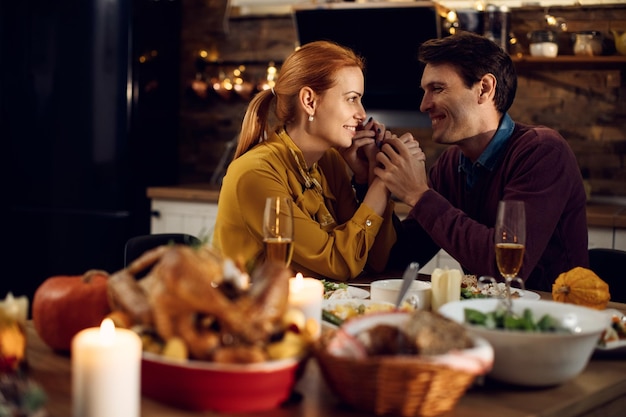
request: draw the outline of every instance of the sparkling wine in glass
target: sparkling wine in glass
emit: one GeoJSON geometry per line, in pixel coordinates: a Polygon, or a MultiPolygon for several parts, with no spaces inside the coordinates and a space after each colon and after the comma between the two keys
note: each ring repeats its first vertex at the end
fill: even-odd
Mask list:
{"type": "Polygon", "coordinates": [[[266,198],[263,221],[263,238],[266,261],[279,262],[289,267],[293,253],[293,215],[292,200],[289,198],[275,196],[266,198]]]}
{"type": "Polygon", "coordinates": [[[499,202],[495,227],[495,244],[496,260],[498,268],[502,276],[508,281],[515,279],[522,265],[525,248],[526,236],[525,212],[524,201],[506,200],[499,202]]]}

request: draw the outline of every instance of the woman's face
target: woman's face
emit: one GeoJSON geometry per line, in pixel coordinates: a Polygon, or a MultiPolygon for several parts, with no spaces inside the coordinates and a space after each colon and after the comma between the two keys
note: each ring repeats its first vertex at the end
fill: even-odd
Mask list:
{"type": "Polygon", "coordinates": [[[367,116],[361,100],[364,92],[364,79],[362,71],[357,67],[346,67],[339,70],[336,74],[336,83],[332,88],[324,92],[320,97],[319,103],[316,109],[311,128],[313,133],[332,146],[341,147],[350,147],[357,128],[367,116]]]}

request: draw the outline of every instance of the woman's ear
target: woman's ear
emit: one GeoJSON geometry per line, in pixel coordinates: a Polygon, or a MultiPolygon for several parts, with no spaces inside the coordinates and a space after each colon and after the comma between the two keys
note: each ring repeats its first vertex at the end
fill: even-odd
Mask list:
{"type": "Polygon", "coordinates": [[[493,100],[495,96],[495,92],[497,81],[494,75],[490,73],[486,73],[482,78],[480,82],[480,91],[479,102],[484,102],[489,100],[493,100]]]}
{"type": "Polygon", "coordinates": [[[317,103],[316,100],[317,97],[314,91],[309,87],[303,87],[299,93],[299,100],[301,105],[303,109],[309,116],[313,116],[315,113],[317,103]]]}

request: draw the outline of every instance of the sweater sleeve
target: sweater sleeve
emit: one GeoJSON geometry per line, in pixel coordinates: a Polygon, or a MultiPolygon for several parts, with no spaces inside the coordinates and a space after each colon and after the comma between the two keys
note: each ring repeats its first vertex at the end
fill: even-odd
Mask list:
{"type": "Polygon", "coordinates": [[[576,159],[565,141],[554,130],[543,128],[525,129],[511,138],[511,142],[498,165],[489,172],[485,172],[470,192],[466,190],[463,176],[459,174],[456,165],[458,154],[450,153],[442,157],[431,172],[431,181],[435,190],[427,191],[409,214],[425,231],[436,245],[444,249],[459,262],[468,273],[499,277],[495,258],[494,227],[498,201],[503,199],[525,201],[527,223],[527,241],[523,266],[519,274],[522,279],[528,279],[533,273],[543,275],[541,287],[545,289],[555,273],[546,270],[550,268],[563,268],[576,260],[572,259],[583,252],[586,241],[585,233],[586,223],[580,224],[580,212],[584,217],[584,191],[576,159]],[[578,242],[568,242],[567,235],[575,237],[578,242]]]}

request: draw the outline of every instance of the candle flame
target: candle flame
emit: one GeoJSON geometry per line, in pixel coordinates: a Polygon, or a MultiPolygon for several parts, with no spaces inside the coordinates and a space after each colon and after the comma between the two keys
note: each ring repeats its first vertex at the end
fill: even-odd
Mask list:
{"type": "Polygon", "coordinates": [[[112,342],[115,336],[115,325],[113,321],[109,318],[105,318],[102,322],[100,328],[100,336],[101,340],[110,343],[112,342]]]}
{"type": "Polygon", "coordinates": [[[0,306],[0,309],[4,309],[8,316],[15,318],[17,318],[19,313],[19,307],[14,296],[13,296],[12,292],[8,292],[4,300],[0,306]]]}
{"type": "Polygon", "coordinates": [[[295,278],[291,279],[290,288],[292,292],[296,292],[301,290],[304,286],[304,279],[302,273],[297,273],[295,278]]]}

